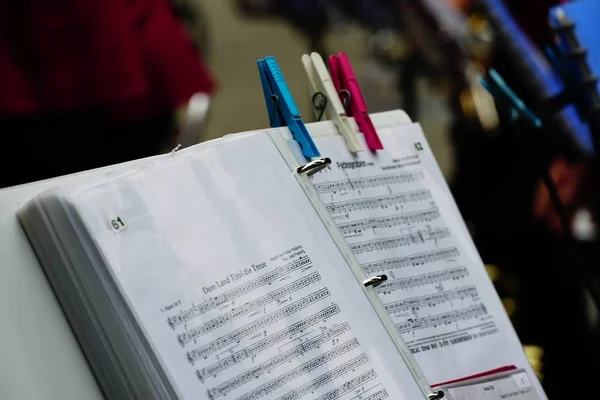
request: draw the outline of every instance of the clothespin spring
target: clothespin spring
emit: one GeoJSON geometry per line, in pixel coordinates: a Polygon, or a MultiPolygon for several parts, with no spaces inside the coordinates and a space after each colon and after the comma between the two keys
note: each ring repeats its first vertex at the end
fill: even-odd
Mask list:
{"type": "Polygon", "coordinates": [[[314,93],[311,100],[312,100],[312,104],[315,109],[319,112],[316,118],[317,122],[322,120],[324,114],[328,103],[328,100],[324,93],[323,93],[319,91],[314,93]]]}
{"type": "MultiPolygon", "coordinates": [[[[325,94],[319,91],[314,93],[311,100],[313,107],[319,112],[316,118],[317,122],[321,121],[324,115],[328,102],[328,100],[325,94]]],[[[342,103],[343,109],[347,113],[352,97],[350,92],[346,89],[343,89],[338,92],[338,95],[342,103]]]]}
{"type": "Polygon", "coordinates": [[[277,95],[273,94],[270,97],[270,101],[273,105],[273,107],[269,116],[269,121],[273,121],[275,116],[275,113],[276,115],[278,111],[277,106],[278,108],[279,98],[277,95]]]}
{"type": "Polygon", "coordinates": [[[346,113],[348,112],[348,107],[349,107],[352,100],[352,95],[350,91],[346,89],[342,89],[338,91],[338,95],[342,103],[343,108],[346,113]]]}

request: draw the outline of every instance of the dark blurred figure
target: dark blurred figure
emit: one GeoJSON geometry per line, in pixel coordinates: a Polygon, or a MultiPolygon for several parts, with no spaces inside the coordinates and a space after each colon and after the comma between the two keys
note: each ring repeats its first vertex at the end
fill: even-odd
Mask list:
{"type": "Polygon", "coordinates": [[[324,57],[330,54],[324,47],[323,39],[328,31],[348,20],[356,21],[367,29],[373,32],[392,27],[394,22],[394,15],[388,10],[393,0],[237,0],[238,8],[244,15],[251,17],[279,17],[287,21],[307,39],[309,51],[317,51],[324,57]]]}
{"type": "Polygon", "coordinates": [[[63,0],[0,1],[0,124],[2,156],[0,163],[0,188],[126,161],[156,154],[176,140],[175,109],[184,105],[194,93],[212,93],[215,81],[166,0],[63,0]]]}
{"type": "MultiPolygon", "coordinates": [[[[550,200],[549,192],[541,181],[542,171],[548,171],[571,223],[577,212],[585,208],[597,216],[599,180],[596,173],[595,160],[588,159],[569,137],[548,122],[540,131],[526,127],[516,130],[508,115],[501,112],[501,126],[493,132],[486,132],[473,120],[458,118],[453,128],[453,141],[456,147],[457,171],[452,180],[452,189],[462,214],[470,224],[475,242],[485,262],[497,265],[505,274],[517,278],[507,284],[509,296],[517,302],[512,320],[523,343],[541,346],[544,350],[543,365],[544,387],[550,399],[576,398],[585,394],[586,389],[567,382],[589,381],[595,377],[595,370],[581,360],[581,351],[592,360],[598,355],[597,332],[589,325],[581,275],[577,272],[585,269],[588,279],[594,275],[587,267],[597,261],[597,242],[567,242],[556,209],[550,200]]],[[[557,0],[504,0],[506,5],[522,29],[540,51],[554,42],[548,24],[549,9],[561,2],[557,0]]],[[[529,87],[527,77],[520,69],[518,63],[502,44],[498,43],[487,66],[495,68],[527,104],[540,106],[540,99],[524,88],[529,87]]]]}

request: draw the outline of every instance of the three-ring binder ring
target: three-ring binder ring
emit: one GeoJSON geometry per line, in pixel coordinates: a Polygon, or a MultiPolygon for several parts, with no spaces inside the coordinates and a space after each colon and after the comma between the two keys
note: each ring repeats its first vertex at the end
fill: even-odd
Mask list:
{"type": "Polygon", "coordinates": [[[302,166],[298,167],[296,171],[298,174],[302,174],[306,173],[308,177],[309,176],[319,171],[327,166],[331,164],[331,159],[326,157],[320,158],[312,161],[302,166]]]}
{"type": "Polygon", "coordinates": [[[439,400],[444,398],[445,396],[444,392],[441,390],[432,393],[428,395],[428,400],[439,400]]]}
{"type": "Polygon", "coordinates": [[[387,275],[384,274],[380,275],[374,276],[363,281],[363,285],[366,287],[372,286],[375,287],[384,282],[388,280],[387,275]]]}

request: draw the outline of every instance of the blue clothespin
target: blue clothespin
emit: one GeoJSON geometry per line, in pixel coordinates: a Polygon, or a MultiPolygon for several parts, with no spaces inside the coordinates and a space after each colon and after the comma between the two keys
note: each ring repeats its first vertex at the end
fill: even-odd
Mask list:
{"type": "Polygon", "coordinates": [[[535,113],[529,109],[526,105],[511,89],[502,78],[494,69],[490,69],[489,74],[489,79],[485,77],[480,76],[479,81],[490,93],[497,101],[508,107],[510,111],[513,122],[524,120],[529,124],[536,128],[542,128],[542,123],[535,113]]]}
{"type": "Polygon", "coordinates": [[[307,159],[318,158],[320,154],[317,148],[307,130],[287,85],[284,77],[274,57],[265,57],[257,62],[270,122],[271,127],[276,127],[287,126],[291,132],[294,139],[299,145],[303,154],[307,159]]]}

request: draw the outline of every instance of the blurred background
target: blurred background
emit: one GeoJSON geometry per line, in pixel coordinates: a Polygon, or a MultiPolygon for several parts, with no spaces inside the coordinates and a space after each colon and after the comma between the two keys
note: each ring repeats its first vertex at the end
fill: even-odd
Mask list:
{"type": "MultiPolygon", "coordinates": [[[[403,95],[398,88],[399,67],[397,63],[406,52],[406,44],[402,42],[395,32],[386,20],[381,26],[368,27],[354,15],[340,15],[322,36],[322,44],[314,45],[303,31],[291,24],[285,16],[261,11],[261,1],[207,1],[197,0],[189,2],[197,18],[206,18],[204,37],[207,59],[219,83],[219,89],[211,101],[210,114],[202,133],[202,139],[211,139],[227,133],[258,129],[270,126],[265,108],[262,89],[256,65],[257,60],[268,55],[276,57],[305,121],[313,121],[314,117],[304,70],[300,58],[320,45],[329,51],[324,57],[335,52],[345,52],[351,59],[371,113],[401,108],[403,95]],[[387,53],[379,58],[375,57],[378,51],[387,53]]],[[[450,174],[452,166],[452,154],[447,132],[450,117],[447,102],[442,93],[444,89],[428,81],[422,76],[418,76],[415,84],[421,96],[417,99],[420,107],[436,117],[419,119],[411,114],[412,119],[421,121],[443,171],[450,174]]],[[[391,20],[389,9],[376,7],[373,14],[386,13],[391,20]]],[[[308,1],[307,9],[318,9],[318,2],[308,1]]],[[[305,29],[310,30],[309,24],[305,29]]]]}
{"type": "Polygon", "coordinates": [[[401,108],[422,125],[483,260],[540,380],[552,400],[588,394],[585,384],[595,377],[598,348],[598,246],[596,231],[599,198],[595,147],[600,107],[594,61],[600,59],[595,43],[600,36],[592,23],[600,17],[600,2],[591,0],[303,0],[93,0],[29,1],[0,3],[0,126],[5,154],[0,160],[0,188],[152,155],[237,132],[269,127],[256,60],[275,55],[306,122],[315,120],[300,57],[314,50],[325,56],[344,51],[351,59],[371,113],[401,108]],[[562,30],[551,24],[551,8],[560,5],[593,5],[577,15],[592,22],[585,43],[573,42],[568,22],[562,30]],[[503,90],[489,71],[493,68],[538,117],[540,125],[503,90]],[[494,98],[481,84],[479,76],[497,84],[494,98]],[[22,168],[14,168],[13,150],[19,149],[22,168]]]}

